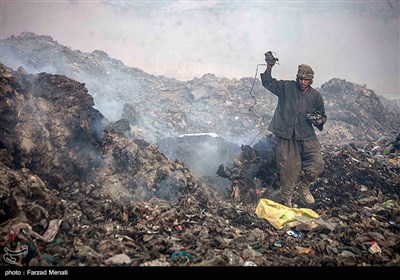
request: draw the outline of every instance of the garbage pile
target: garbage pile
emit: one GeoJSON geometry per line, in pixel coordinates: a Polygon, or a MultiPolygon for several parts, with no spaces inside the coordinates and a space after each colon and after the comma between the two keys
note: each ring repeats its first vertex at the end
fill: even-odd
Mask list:
{"type": "MultiPolygon", "coordinates": [[[[366,149],[351,145],[323,145],[323,153],[328,166],[313,187],[317,204],[311,209],[319,215],[318,227],[311,227],[305,222],[279,230],[255,213],[257,200],[270,197],[271,189],[276,190],[279,185],[273,167],[273,147],[255,151],[249,146],[243,146],[244,155],[239,155],[235,166],[240,169],[247,164],[241,164],[255,156],[260,162],[251,162],[252,168],[245,179],[258,178],[253,195],[258,199],[246,201],[246,183],[237,197],[225,196],[211,190],[183,164],[177,160],[171,161],[154,145],[132,136],[125,121],[109,122],[93,107],[93,100],[83,85],[64,76],[44,74],[30,75],[21,70],[16,72],[0,65],[0,118],[5,121],[0,123],[0,246],[2,266],[298,266],[400,265],[400,238],[399,174],[388,155],[379,156],[366,149]]],[[[273,146],[274,139],[263,139],[264,147],[273,146]]],[[[225,178],[228,188],[231,181],[225,178]]]]}

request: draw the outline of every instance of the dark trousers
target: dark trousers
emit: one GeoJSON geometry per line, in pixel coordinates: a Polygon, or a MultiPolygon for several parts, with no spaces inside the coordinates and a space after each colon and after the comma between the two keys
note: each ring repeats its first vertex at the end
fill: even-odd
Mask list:
{"type": "Polygon", "coordinates": [[[277,167],[279,172],[281,186],[281,190],[283,197],[290,197],[293,193],[295,186],[299,180],[303,171],[303,176],[300,184],[308,185],[315,181],[318,176],[320,175],[324,168],[325,164],[321,154],[321,147],[317,138],[309,140],[295,140],[294,136],[290,139],[278,138],[276,158],[277,167]]]}

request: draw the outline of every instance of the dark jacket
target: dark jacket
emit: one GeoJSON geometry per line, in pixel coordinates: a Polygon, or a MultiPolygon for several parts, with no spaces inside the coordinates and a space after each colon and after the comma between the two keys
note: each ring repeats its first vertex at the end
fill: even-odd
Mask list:
{"type": "Polygon", "coordinates": [[[316,138],[315,132],[311,122],[307,119],[307,115],[319,111],[323,116],[323,124],[316,127],[320,130],[324,129],[322,125],[326,122],[326,118],[323,100],[320,92],[311,87],[307,90],[305,94],[301,94],[301,90],[296,81],[284,80],[277,81],[277,80],[271,77],[271,72],[267,71],[261,75],[262,85],[278,97],[278,103],[272,119],[268,129],[277,136],[290,140],[295,132],[295,140],[306,140],[316,138]]]}

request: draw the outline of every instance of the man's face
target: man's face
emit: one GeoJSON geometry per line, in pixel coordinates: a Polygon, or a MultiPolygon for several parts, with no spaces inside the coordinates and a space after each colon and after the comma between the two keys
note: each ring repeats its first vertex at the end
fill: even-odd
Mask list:
{"type": "Polygon", "coordinates": [[[305,79],[300,79],[298,80],[301,90],[303,90],[303,91],[309,87],[311,83],[311,80],[305,79]]]}

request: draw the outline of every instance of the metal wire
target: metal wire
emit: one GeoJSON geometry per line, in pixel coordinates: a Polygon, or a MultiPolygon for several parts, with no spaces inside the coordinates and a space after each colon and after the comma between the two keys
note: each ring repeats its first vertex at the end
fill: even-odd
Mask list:
{"type": "Polygon", "coordinates": [[[252,93],[255,84],[256,78],[257,80],[258,68],[260,66],[267,66],[267,64],[257,64],[256,70],[252,85],[249,93],[254,100],[254,104],[248,109],[250,113],[254,115],[261,120],[262,120],[262,118],[256,114],[255,114],[253,110],[252,110],[255,105],[256,107],[257,102],[255,97],[252,93]]]}
{"type": "MultiPolygon", "coordinates": [[[[252,85],[249,93],[254,100],[254,104],[248,109],[250,113],[257,117],[260,121],[262,126],[262,118],[259,116],[252,110],[255,105],[256,107],[257,103],[256,98],[252,93],[255,83],[255,82],[257,78],[258,70],[259,66],[267,66],[267,64],[258,64],[257,63],[256,70],[252,85]]],[[[251,146],[252,144],[259,135],[266,131],[266,127],[259,132],[249,144],[251,146]]]]}

